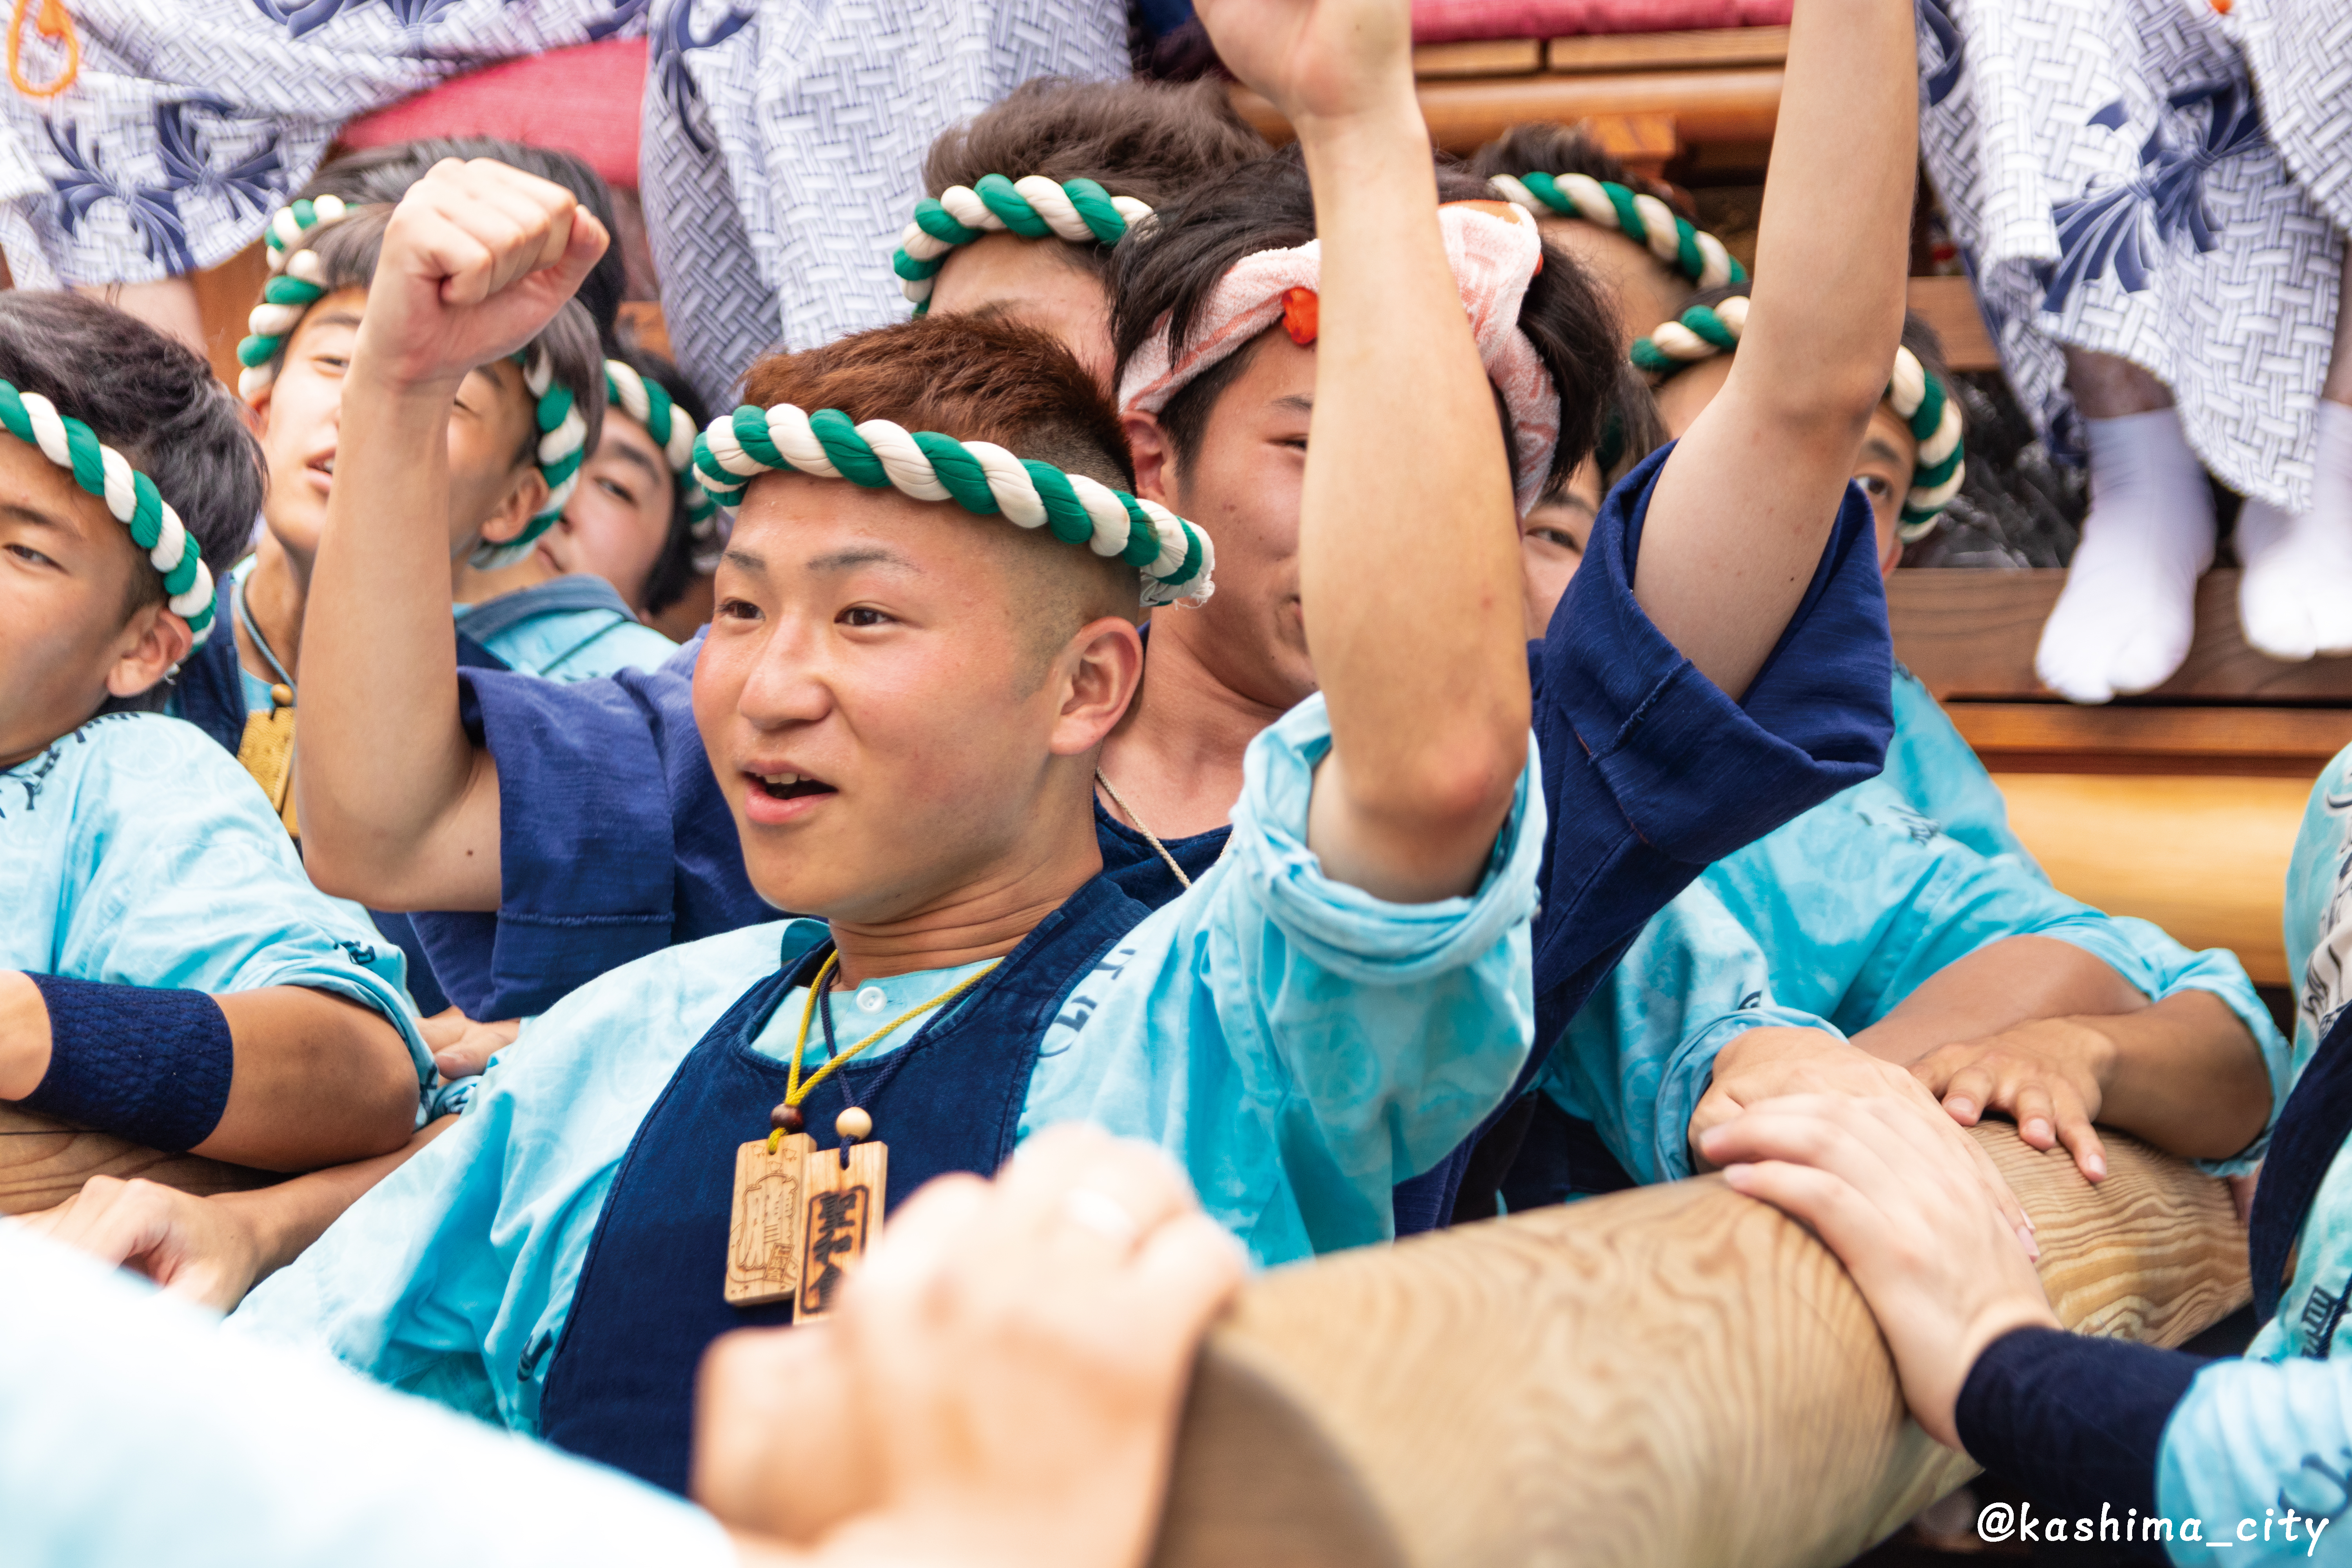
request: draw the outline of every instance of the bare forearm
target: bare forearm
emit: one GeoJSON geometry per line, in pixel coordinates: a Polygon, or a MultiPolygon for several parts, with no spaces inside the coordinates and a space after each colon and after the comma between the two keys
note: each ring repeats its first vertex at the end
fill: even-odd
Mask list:
{"type": "Polygon", "coordinates": [[[1401,70],[1395,107],[1381,114],[1300,127],[1323,245],[1317,398],[1302,503],[1300,576],[1307,637],[1331,713],[1335,757],[1319,782],[1316,847],[1331,874],[1389,898],[1418,901],[1463,892],[1483,864],[1524,762],[1528,708],[1524,645],[1507,610],[1518,602],[1520,571],[1504,433],[1436,225],[1436,192],[1423,124],[1401,70]]]}
{"type": "Polygon", "coordinates": [[[269,1170],[303,1170],[396,1149],[413,1127],[418,1091],[416,1070],[401,1033],[381,1015],[350,1001],[307,988],[286,986],[218,995],[215,999],[229,1025],[236,1063],[221,1121],[194,1151],[208,1157],[269,1170]]]}
{"type": "Polygon", "coordinates": [[[399,388],[369,373],[362,346],[345,384],[335,480],[306,613],[301,656],[300,765],[296,780],[308,865],[320,886],[383,906],[441,818],[460,805],[473,782],[475,754],[459,721],[449,604],[447,424],[454,384],[399,388]]]}
{"type": "Polygon", "coordinates": [[[1734,698],[1745,693],[1802,597],[1828,536],[1872,410],[1885,393],[1901,331],[1916,158],[1916,69],[1913,7],[1888,0],[1798,0],[1760,224],[1749,319],[1725,387],[1679,444],[1655,487],[1635,575],[1635,596],[1658,627],[1710,679],[1734,698]]]}
{"type": "Polygon", "coordinates": [[[271,1186],[249,1192],[220,1194],[210,1200],[229,1213],[253,1237],[258,1263],[255,1282],[291,1262],[367,1192],[452,1125],[457,1118],[443,1116],[413,1134],[402,1147],[373,1158],[312,1172],[271,1186]]]}
{"type": "Polygon", "coordinates": [[[2141,1009],[2119,1016],[2078,1017],[2074,1022],[2105,1035],[2114,1046],[2114,1063],[2099,1120],[2176,1153],[2193,1158],[2223,1159],[2235,1154],[2259,1136],[2269,1118],[2272,1098],[2267,1068],[2252,1035],[2227,1005],[2210,993],[2187,990],[2141,1009]]]}
{"type": "Polygon", "coordinates": [[[2080,947],[2052,938],[2021,935],[1998,941],[1948,965],[1926,980],[1880,1021],[1853,1036],[1853,1043],[1884,1060],[1906,1066],[1942,1045],[1988,1037],[2033,1019],[2087,1015],[2122,1015],[2145,1007],[2147,999],[2108,964],[2080,947]]]}

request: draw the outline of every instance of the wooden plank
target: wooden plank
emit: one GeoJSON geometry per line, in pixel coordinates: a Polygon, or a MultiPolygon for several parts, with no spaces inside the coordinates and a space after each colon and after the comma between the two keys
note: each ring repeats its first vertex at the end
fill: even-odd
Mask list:
{"type": "Polygon", "coordinates": [[[217,376],[234,389],[241,368],[236,355],[236,344],[247,331],[247,321],[268,276],[264,242],[258,239],[221,266],[197,271],[192,279],[205,331],[207,356],[217,376]]]}
{"type": "Polygon", "coordinates": [[[1659,178],[1664,164],[1682,152],[1681,132],[1674,116],[1665,112],[1595,116],[1583,122],[1585,130],[1602,149],[1635,173],[1659,178]]]}
{"type": "Polygon", "coordinates": [[[1413,69],[1417,78],[1493,77],[1532,74],[1543,68],[1543,45],[1539,39],[1471,40],[1419,46],[1412,50],[1413,69]]]}
{"type": "Polygon", "coordinates": [[[1783,26],[1724,28],[1640,34],[1595,35],[1552,38],[1547,47],[1547,65],[1551,71],[1577,73],[1650,71],[1741,65],[1780,65],[1786,58],[1790,28],[1783,26]]]}
{"type": "MultiPolygon", "coordinates": [[[[1842,1268],[1800,1226],[1708,1176],[1326,1257],[1255,1278],[1208,1345],[1187,1407],[1155,1564],[1162,1568],[1249,1563],[1436,1565],[1572,1563],[1591,1568],[1777,1568],[1843,1563],[1972,1473],[1967,1458],[1936,1446],[1906,1417],[1881,1333],[1842,1268]]],[[[2223,1184],[2112,1134],[2113,1175],[2094,1189],[2063,1155],[2035,1154],[2004,1124],[1977,1131],[2037,1225],[2043,1281],[2063,1321],[2080,1331],[2176,1346],[2248,1299],[2244,1236],[2223,1184]]]]}
{"type": "Polygon", "coordinates": [[[2284,880],[2310,788],[2310,779],[2101,776],[2003,773],[1995,777],[2008,804],[2010,823],[2062,891],[2112,914],[2149,919],[2191,949],[2230,948],[2259,985],[2291,985],[2282,929],[2284,880]]]}
{"type": "Polygon", "coordinates": [[[2352,742],[2352,709],[2139,706],[2080,707],[2057,702],[2015,703],[1955,700],[1945,705],[1948,716],[1979,757],[1995,772],[2199,774],[2290,778],[2310,783],[2331,757],[2352,742]]]}
{"type": "Polygon", "coordinates": [[[233,1166],[191,1155],[170,1155],[106,1134],[79,1131],[64,1123],[0,1103],[0,1215],[18,1215],[52,1207],[75,1194],[90,1176],[104,1174],[127,1179],[136,1176],[200,1194],[252,1189],[283,1179],[277,1174],[233,1166]]]}
{"type": "MultiPolygon", "coordinates": [[[[1591,76],[1543,75],[1494,79],[1433,79],[1423,82],[1417,91],[1433,139],[1443,150],[1466,154],[1517,123],[1534,121],[1573,122],[1605,115],[1671,114],[1685,142],[1769,140],[1777,117],[1783,72],[1776,68],[1758,67],[1591,76]]],[[[1291,130],[1269,102],[1248,89],[1235,85],[1233,100],[1244,118],[1277,144],[1293,139],[1291,130]]]]}
{"type": "Polygon", "coordinates": [[[1993,372],[2001,369],[1999,355],[1985,325],[1969,280],[1964,277],[1925,277],[1910,279],[1907,301],[1909,309],[1925,319],[1941,339],[1949,368],[1962,372],[1993,372]]]}
{"type": "Polygon", "coordinates": [[[623,302],[619,308],[618,317],[621,326],[634,336],[639,346],[668,357],[674,357],[662,307],[657,300],[631,300],[623,302]]]}
{"type": "MultiPolygon", "coordinates": [[[[1912,569],[1895,572],[1886,590],[1897,658],[1941,699],[2034,700],[2050,697],[2033,673],[2033,657],[2042,625],[2065,580],[2063,570],[2000,571],[1912,569]]],[[[2300,664],[2273,662],[2244,646],[2236,617],[2237,571],[2215,569],[2198,584],[2196,640],[2181,670],[2149,698],[2245,703],[2352,704],[2352,658],[2316,659],[2300,664]]]]}

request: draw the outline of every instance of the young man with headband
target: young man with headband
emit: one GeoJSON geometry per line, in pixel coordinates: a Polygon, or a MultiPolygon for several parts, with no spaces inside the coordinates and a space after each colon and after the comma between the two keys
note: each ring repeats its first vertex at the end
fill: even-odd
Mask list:
{"type": "Polygon", "coordinates": [[[0,1101],[152,1146],[288,1171],[395,1149],[410,1134],[430,1065],[402,988],[402,961],[363,921],[313,889],[268,806],[234,762],[191,727],[157,713],[161,685],[198,644],[226,639],[214,574],[236,558],[262,496],[259,459],[236,410],[199,357],[130,317],[69,293],[0,294],[0,1101]]]}
{"type": "MultiPolygon", "coordinates": [[[[1324,489],[1301,530],[1328,584],[1309,601],[1324,688],[1255,741],[1226,855],[1183,896],[1150,910],[1106,873],[1093,825],[1097,755],[1137,689],[1147,608],[1212,598],[1215,552],[1200,529],[1128,492],[1118,423],[1077,361],[1034,328],[943,314],[763,363],[747,382],[757,403],[710,426],[698,468],[740,508],[718,583],[719,614],[694,679],[695,720],[755,886],[773,905],[819,914],[674,948],[588,985],[532,1024],[448,1132],[380,1185],[239,1311],[247,1328],[323,1341],[357,1364],[675,1488],[684,1482],[687,1384],[706,1343],[732,1324],[820,1310],[890,1197],[935,1172],[992,1170],[1024,1136],[1069,1120],[1154,1138],[1191,1170],[1208,1212],[1268,1262],[1387,1237],[1393,1184],[1444,1157],[1508,1089],[1525,1055],[1528,917],[1545,838],[1529,742],[1524,643],[1485,607],[1517,591],[1507,458],[1442,235],[1469,226],[1532,271],[1533,230],[1492,214],[1436,214],[1398,8],[1324,226],[1355,259],[1326,281],[1324,321],[1364,360],[1325,395],[1324,489]],[[1396,386],[1407,364],[1433,450],[1403,462],[1355,385],[1396,386]],[[769,1184],[798,1181],[839,1202],[808,1206],[804,1250],[781,1254],[769,1184]]],[[[432,447],[460,364],[537,330],[602,238],[557,189],[479,163],[428,175],[400,209],[346,385],[345,471],[413,519],[436,491],[432,447]]],[[[338,500],[320,558],[320,584],[395,580],[418,542],[338,500]]],[[[314,626],[314,648],[358,631],[314,626]]]]}

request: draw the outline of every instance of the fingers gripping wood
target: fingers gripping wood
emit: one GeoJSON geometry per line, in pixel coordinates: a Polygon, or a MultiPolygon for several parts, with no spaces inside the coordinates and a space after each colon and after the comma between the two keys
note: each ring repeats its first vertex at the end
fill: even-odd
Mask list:
{"type": "MultiPolygon", "coordinates": [[[[1862,1299],[1832,1255],[1792,1221],[1706,1177],[1555,1208],[1274,1271],[1255,1281],[1208,1345],[1188,1408],[1157,1562],[1160,1568],[1260,1561],[1440,1564],[1570,1563],[1758,1567],[1842,1563],[1974,1473],[1970,1462],[1935,1445],[1904,1414],[1891,1361],[1862,1299]]],[[[2224,1185],[2119,1134],[2108,1138],[2112,1175],[2093,1188],[2063,1152],[2035,1153],[2004,1123],[1975,1130],[2038,1226],[2045,1289],[2069,1327],[2173,1346],[2248,1300],[2244,1240],[2224,1185]]]]}

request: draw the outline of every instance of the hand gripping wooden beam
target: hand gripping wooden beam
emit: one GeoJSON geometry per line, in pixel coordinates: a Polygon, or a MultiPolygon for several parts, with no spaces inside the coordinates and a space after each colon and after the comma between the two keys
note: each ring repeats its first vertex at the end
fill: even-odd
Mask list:
{"type": "MultiPolygon", "coordinates": [[[[1906,1417],[1889,1356],[1863,1300],[1833,1257],[1798,1225],[1710,1177],[1528,1214],[1270,1272],[1253,1282],[1204,1351],[1187,1409],[1155,1568],[1278,1563],[1301,1568],[1448,1568],[1535,1563],[1737,1568],[1843,1563],[1975,1473],[1971,1462],[1937,1446],[1906,1417]]],[[[2224,1184],[2115,1132],[2105,1134],[2113,1174],[2093,1188],[2063,1153],[2038,1156],[2004,1123],[1977,1131],[2037,1226],[2044,1285],[2070,1329],[2176,1346],[2249,1300],[2245,1239],[2224,1184]]]]}

